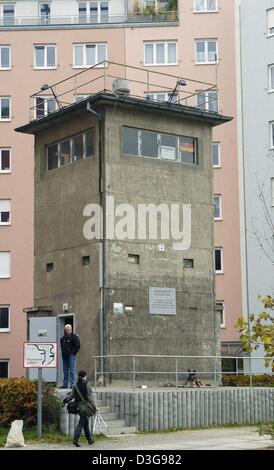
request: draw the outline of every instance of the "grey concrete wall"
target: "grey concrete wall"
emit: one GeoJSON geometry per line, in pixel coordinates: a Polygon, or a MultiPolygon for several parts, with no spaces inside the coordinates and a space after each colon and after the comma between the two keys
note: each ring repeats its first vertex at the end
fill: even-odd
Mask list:
{"type": "MultiPolygon", "coordinates": [[[[109,391],[97,392],[97,398],[102,400],[103,406],[109,406],[111,412],[115,413],[119,419],[124,419],[127,426],[135,426],[140,431],[144,432],[183,428],[188,429],[197,427],[218,426],[229,424],[253,424],[263,422],[272,422],[274,418],[274,388],[221,388],[220,389],[152,391],[121,392],[109,391]]],[[[75,417],[67,414],[64,407],[61,412],[61,430],[66,434],[72,433],[76,422],[75,417]]]]}

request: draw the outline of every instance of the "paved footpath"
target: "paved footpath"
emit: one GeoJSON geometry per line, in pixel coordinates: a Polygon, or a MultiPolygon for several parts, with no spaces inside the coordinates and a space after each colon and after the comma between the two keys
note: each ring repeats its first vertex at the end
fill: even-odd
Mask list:
{"type": "Polygon", "coordinates": [[[239,428],[219,428],[203,430],[189,430],[166,433],[154,433],[127,435],[121,435],[99,440],[91,446],[83,443],[80,449],[76,449],[72,444],[48,444],[44,443],[27,446],[18,450],[91,450],[138,450],[142,451],[147,450],[155,451],[158,450],[249,450],[260,449],[272,446],[274,451],[274,441],[267,436],[259,436],[258,431],[256,427],[241,427],[239,428]]]}

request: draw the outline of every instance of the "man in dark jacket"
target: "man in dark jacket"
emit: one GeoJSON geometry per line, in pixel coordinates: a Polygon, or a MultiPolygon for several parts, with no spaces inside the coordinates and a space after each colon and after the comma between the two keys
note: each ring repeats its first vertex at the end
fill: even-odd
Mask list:
{"type": "Polygon", "coordinates": [[[70,388],[75,384],[75,357],[80,349],[80,341],[77,335],[72,332],[72,326],[68,323],[64,328],[64,335],[60,340],[62,354],[63,364],[63,372],[64,376],[62,388],[68,388],[69,377],[70,379],[70,388]]]}

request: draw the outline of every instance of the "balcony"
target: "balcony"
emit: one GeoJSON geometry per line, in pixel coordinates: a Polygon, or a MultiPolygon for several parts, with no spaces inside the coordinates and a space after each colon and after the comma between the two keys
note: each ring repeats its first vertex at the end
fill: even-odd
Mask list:
{"type": "Polygon", "coordinates": [[[79,15],[75,16],[56,16],[52,15],[48,18],[36,16],[30,17],[8,17],[0,18],[0,28],[33,27],[43,27],[72,25],[85,26],[115,24],[127,23],[150,24],[166,22],[179,23],[178,12],[176,11],[159,11],[150,13],[142,12],[130,12],[126,15],[97,15],[83,16],[79,15]]]}

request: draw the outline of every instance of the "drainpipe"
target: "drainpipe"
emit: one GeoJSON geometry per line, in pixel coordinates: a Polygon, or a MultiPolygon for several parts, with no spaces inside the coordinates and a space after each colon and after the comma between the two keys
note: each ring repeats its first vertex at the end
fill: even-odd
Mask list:
{"type": "MultiPolygon", "coordinates": [[[[103,358],[104,352],[104,305],[105,301],[104,282],[104,251],[105,229],[105,216],[103,194],[103,170],[102,172],[103,164],[103,120],[101,115],[91,108],[90,102],[87,102],[87,111],[89,112],[98,119],[99,131],[99,182],[100,206],[103,211],[101,234],[102,237],[99,242],[99,258],[98,275],[99,283],[98,281],[99,295],[99,349],[100,363],[99,367],[100,375],[100,382],[103,386],[104,378],[104,362],[103,358]]],[[[94,385],[96,386],[96,382],[94,385]]]]}

